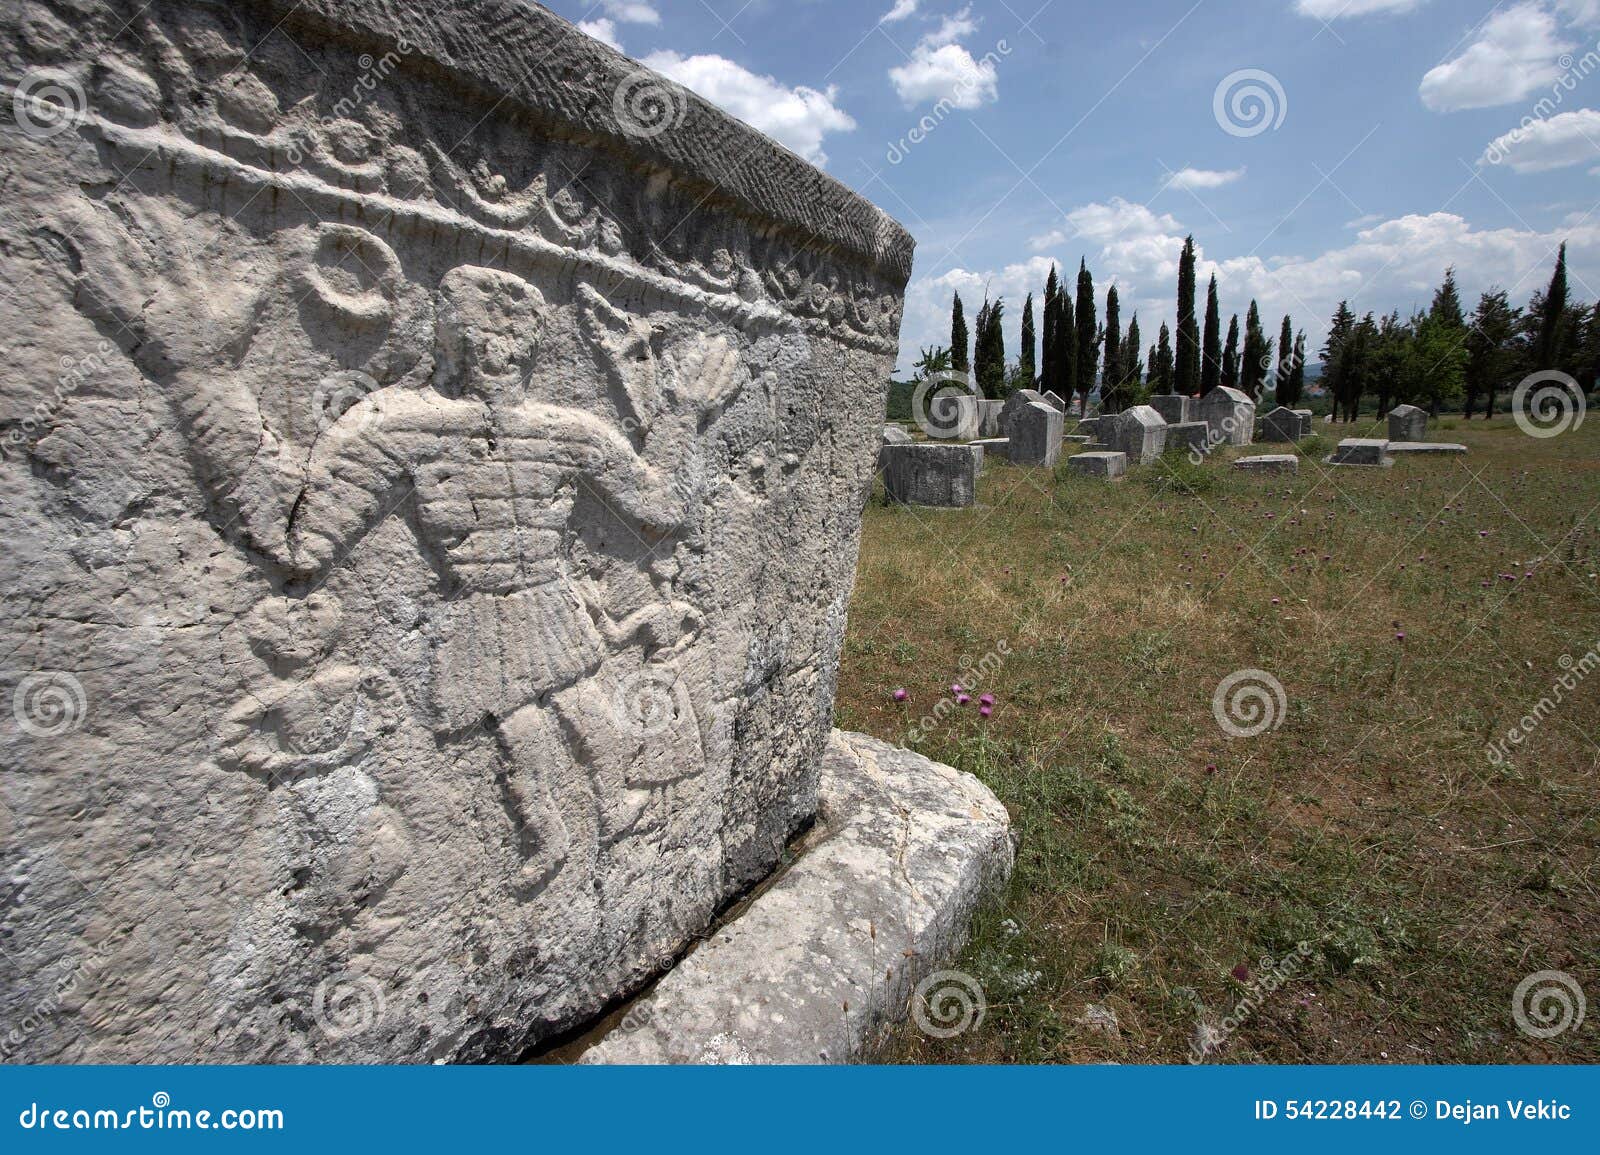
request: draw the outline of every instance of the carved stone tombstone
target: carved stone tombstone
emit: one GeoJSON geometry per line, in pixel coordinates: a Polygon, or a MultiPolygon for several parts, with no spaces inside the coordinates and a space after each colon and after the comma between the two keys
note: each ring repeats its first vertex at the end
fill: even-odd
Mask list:
{"type": "Polygon", "coordinates": [[[1124,453],[1130,465],[1148,464],[1158,459],[1166,448],[1168,426],[1153,406],[1139,405],[1124,410],[1113,416],[1100,418],[1099,437],[1112,451],[1124,453]]]}
{"type": "Polygon", "coordinates": [[[782,148],[534,5],[498,0],[459,6],[362,0],[21,0],[0,7],[0,66],[17,95],[0,129],[7,192],[0,206],[0,318],[9,350],[0,413],[4,681],[0,681],[0,847],[11,889],[0,915],[0,1024],[57,1000],[8,1057],[31,1061],[415,1061],[513,1058],[649,980],[777,859],[814,810],[863,507],[870,488],[913,243],[889,217],[782,148]]]}
{"type": "Polygon", "coordinates": [[[1060,455],[1062,443],[1063,413],[1046,402],[1035,402],[1023,406],[1015,412],[1011,424],[1008,451],[1010,461],[1013,465],[1053,468],[1060,455]]]}
{"type": "Polygon", "coordinates": [[[1388,438],[1391,442],[1422,442],[1427,439],[1428,411],[1414,405],[1402,404],[1391,410],[1387,416],[1388,438]]]}
{"type": "Polygon", "coordinates": [[[1213,448],[1224,445],[1239,446],[1251,444],[1253,440],[1256,406],[1246,393],[1226,386],[1218,386],[1199,400],[1199,419],[1207,423],[1209,430],[1209,442],[1213,448]]]}

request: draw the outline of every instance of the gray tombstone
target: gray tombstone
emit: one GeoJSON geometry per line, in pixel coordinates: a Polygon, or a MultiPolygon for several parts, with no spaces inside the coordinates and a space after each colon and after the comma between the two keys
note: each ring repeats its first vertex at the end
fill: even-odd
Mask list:
{"type": "Polygon", "coordinates": [[[1198,400],[1192,397],[1176,394],[1152,395],[1147,403],[1157,411],[1168,425],[1175,425],[1197,420],[1198,400]]]}
{"type": "Polygon", "coordinates": [[[1097,416],[1090,416],[1079,419],[1075,432],[1079,434],[1094,437],[1098,437],[1098,428],[1101,418],[1097,416]]]}
{"type": "Polygon", "coordinates": [[[1388,467],[1394,463],[1389,451],[1390,442],[1384,439],[1350,438],[1340,441],[1334,452],[1325,460],[1329,465],[1370,467],[1388,467]]]}
{"type": "Polygon", "coordinates": [[[1024,406],[1035,403],[1044,403],[1044,394],[1032,389],[1018,389],[1008,396],[1002,405],[999,436],[1010,437],[1011,423],[1015,414],[1024,406]]]}
{"type": "Polygon", "coordinates": [[[1304,437],[1302,416],[1289,408],[1280,406],[1274,409],[1261,418],[1259,425],[1258,440],[1268,443],[1294,443],[1304,437]]]}
{"type": "Polygon", "coordinates": [[[1113,479],[1123,476],[1126,472],[1128,463],[1127,456],[1121,452],[1107,451],[1078,453],[1067,459],[1067,465],[1073,471],[1081,474],[1108,479],[1113,479]]]}
{"type": "Polygon", "coordinates": [[[1223,445],[1242,446],[1252,444],[1256,406],[1247,395],[1238,390],[1220,385],[1201,398],[1199,403],[1200,419],[1207,423],[1209,431],[1208,441],[1212,447],[1223,445]]]}
{"type": "Polygon", "coordinates": [[[1024,406],[1015,413],[1012,420],[1009,448],[1010,462],[1015,465],[1045,467],[1053,467],[1058,459],[1062,443],[1063,414],[1052,406],[1039,402],[1024,406]]]}
{"type": "Polygon", "coordinates": [[[1173,451],[1197,452],[1203,454],[1208,450],[1208,442],[1209,426],[1203,421],[1191,421],[1167,425],[1166,450],[1173,451]]]}
{"type": "Polygon", "coordinates": [[[1129,465],[1141,465],[1150,463],[1160,457],[1166,448],[1167,424],[1155,409],[1147,405],[1138,405],[1101,420],[1099,439],[1114,451],[1126,454],[1129,465]]]}
{"type": "Polygon", "coordinates": [[[881,471],[884,459],[882,452],[882,448],[894,445],[911,444],[914,440],[903,428],[895,424],[885,424],[882,429],[878,467],[881,471]]]}
{"type": "Polygon", "coordinates": [[[1296,409],[1292,411],[1301,419],[1301,425],[1298,440],[1310,437],[1313,431],[1313,411],[1309,409],[1296,409]]]}
{"type": "Polygon", "coordinates": [[[1390,442],[1388,448],[1390,454],[1396,456],[1464,455],[1468,453],[1467,445],[1456,443],[1412,442],[1390,442]]]}
{"type": "Polygon", "coordinates": [[[984,399],[979,401],[980,418],[979,438],[990,439],[1003,436],[1002,429],[1002,416],[1006,401],[984,399]]]}
{"type": "Polygon", "coordinates": [[[1244,457],[1233,461],[1233,469],[1249,472],[1272,473],[1298,473],[1299,456],[1292,454],[1274,454],[1244,457]]]}
{"type": "Polygon", "coordinates": [[[1421,442],[1426,440],[1428,420],[1428,413],[1419,407],[1408,404],[1403,404],[1391,410],[1388,416],[1388,439],[1392,442],[1421,442]]]}
{"type": "Polygon", "coordinates": [[[902,504],[936,508],[959,508],[971,506],[975,500],[977,480],[982,468],[984,449],[980,445],[926,442],[916,444],[885,447],[883,477],[889,499],[902,504]]]}
{"type": "Polygon", "coordinates": [[[1045,402],[1053,407],[1059,412],[1063,414],[1067,413],[1069,409],[1068,402],[1052,391],[1045,391],[1042,396],[1045,402]]]}

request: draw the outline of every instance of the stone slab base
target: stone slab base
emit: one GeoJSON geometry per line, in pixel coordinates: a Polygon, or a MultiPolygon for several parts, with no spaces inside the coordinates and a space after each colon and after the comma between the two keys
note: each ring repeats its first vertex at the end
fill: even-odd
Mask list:
{"type": "Polygon", "coordinates": [[[1233,462],[1233,469],[1249,472],[1285,473],[1297,473],[1299,460],[1294,454],[1273,454],[1239,458],[1233,462]]]}
{"type": "Polygon", "coordinates": [[[863,735],[834,730],[821,770],[819,819],[795,862],[629,1008],[578,1059],[586,1063],[836,1063],[869,1057],[890,1026],[906,1017],[917,983],[940,967],[964,942],[972,912],[1008,880],[1014,853],[1008,812],[975,777],[863,735]]]}
{"type": "Polygon", "coordinates": [[[1390,441],[1388,448],[1388,453],[1394,456],[1417,455],[1464,455],[1469,452],[1465,445],[1457,443],[1400,442],[1390,441]]]}
{"type": "Polygon", "coordinates": [[[1074,455],[1068,459],[1069,468],[1078,473],[1111,479],[1123,476],[1126,472],[1128,463],[1127,456],[1121,452],[1101,451],[1093,451],[1074,455]]]}

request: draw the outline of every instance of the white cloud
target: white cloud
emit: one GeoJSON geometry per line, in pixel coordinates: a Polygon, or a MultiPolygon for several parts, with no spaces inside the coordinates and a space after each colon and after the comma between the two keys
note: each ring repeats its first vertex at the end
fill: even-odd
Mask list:
{"type": "Polygon", "coordinates": [[[643,63],[689,88],[750,125],[767,134],[813,163],[825,165],[827,158],[821,144],[828,133],[852,131],[856,126],[855,120],[835,104],[837,89],[819,90],[803,86],[789,88],[770,77],[758,75],[725,58],[714,55],[683,56],[671,51],[659,51],[644,58],[643,63]]]}
{"type": "Polygon", "coordinates": [[[1600,111],[1583,109],[1531,122],[1499,137],[1490,144],[1479,161],[1480,165],[1506,163],[1514,171],[1520,173],[1544,172],[1581,163],[1593,163],[1600,159],[1600,111]]]}
{"type": "Polygon", "coordinates": [[[1165,187],[1183,190],[1197,190],[1218,188],[1236,182],[1246,174],[1244,166],[1234,170],[1207,170],[1192,168],[1185,168],[1173,174],[1166,182],[1165,187]]]}
{"type": "Polygon", "coordinates": [[[602,6],[607,16],[624,23],[633,23],[649,25],[658,25],[662,22],[660,15],[653,5],[643,0],[603,0],[602,6]]]}
{"type": "Polygon", "coordinates": [[[1428,0],[1297,0],[1296,10],[1299,14],[1323,20],[1359,16],[1380,13],[1401,13],[1415,10],[1428,0]]]}
{"type": "Polygon", "coordinates": [[[919,0],[896,0],[892,8],[880,18],[879,24],[896,22],[904,19],[915,13],[918,7],[919,0]]]}
{"type": "Polygon", "coordinates": [[[945,17],[938,28],[921,38],[905,63],[889,69],[889,77],[902,102],[909,108],[925,102],[932,103],[946,101],[958,109],[974,109],[998,99],[997,66],[991,54],[977,60],[958,40],[976,31],[977,25],[970,15],[970,8],[963,8],[954,15],[945,17]]]}
{"type": "Polygon", "coordinates": [[[577,26],[579,30],[587,35],[603,42],[620,52],[623,48],[617,35],[615,23],[610,18],[598,18],[594,20],[579,22],[577,26]]]}
{"type": "Polygon", "coordinates": [[[1554,83],[1562,75],[1561,55],[1575,47],[1560,37],[1555,16],[1537,2],[1524,2],[1494,15],[1482,25],[1475,40],[1459,56],[1430,70],[1421,81],[1420,94],[1425,106],[1437,113],[1491,107],[1517,102],[1531,93],[1554,83]]]}
{"type": "Polygon", "coordinates": [[[1570,23],[1583,27],[1600,25],[1600,0],[1557,0],[1557,9],[1570,23]]]}

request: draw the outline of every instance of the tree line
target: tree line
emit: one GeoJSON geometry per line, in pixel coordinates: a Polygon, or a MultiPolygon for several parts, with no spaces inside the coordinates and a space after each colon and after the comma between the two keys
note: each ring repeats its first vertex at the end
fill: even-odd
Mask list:
{"type": "MultiPolygon", "coordinates": [[[[1003,327],[1005,299],[984,297],[970,336],[960,293],[952,301],[950,345],[924,348],[915,365],[916,379],[956,372],[986,398],[1000,399],[1023,387],[1051,392],[1083,409],[1098,386],[1102,412],[1117,412],[1159,394],[1202,396],[1219,387],[1235,388],[1256,401],[1294,407],[1303,401],[1306,385],[1306,337],[1285,314],[1275,339],[1265,331],[1257,302],[1251,299],[1243,321],[1232,313],[1224,339],[1217,277],[1210,277],[1203,312],[1197,311],[1196,249],[1192,235],[1185,240],[1178,268],[1176,334],[1163,321],[1156,340],[1144,349],[1136,311],[1123,329],[1118,288],[1107,288],[1101,313],[1092,273],[1082,258],[1075,286],[1067,285],[1051,265],[1037,321],[1033,293],[1026,296],[1020,323],[1020,352],[1015,365],[1007,365],[1003,327]]],[[[1355,420],[1364,396],[1375,395],[1380,413],[1399,403],[1418,403],[1437,415],[1441,408],[1462,404],[1470,418],[1481,400],[1485,417],[1492,415],[1496,394],[1534,371],[1564,372],[1586,393],[1600,380],[1600,307],[1571,302],[1563,243],[1549,287],[1534,294],[1526,309],[1512,307],[1504,290],[1485,291],[1470,319],[1464,314],[1453,268],[1448,270],[1428,309],[1403,320],[1397,310],[1379,319],[1371,312],[1358,319],[1345,300],[1338,304],[1319,356],[1335,420],[1355,420]]]]}

